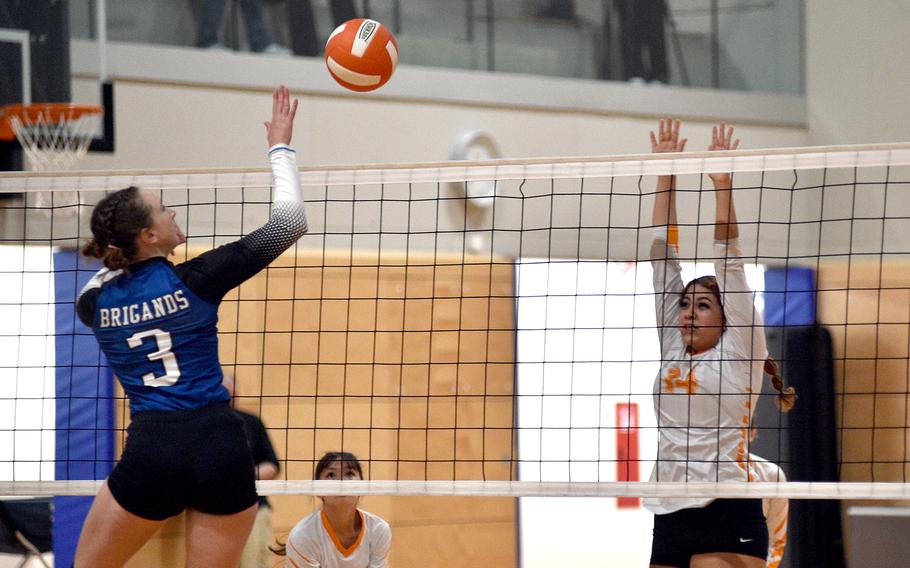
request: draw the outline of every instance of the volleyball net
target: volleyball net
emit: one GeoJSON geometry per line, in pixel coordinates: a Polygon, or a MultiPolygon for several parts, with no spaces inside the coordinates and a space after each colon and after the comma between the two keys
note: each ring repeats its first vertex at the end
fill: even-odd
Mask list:
{"type": "MultiPolygon", "coordinates": [[[[283,480],[259,483],[261,493],[350,493],[539,496],[543,495],[768,497],[899,499],[910,497],[908,443],[910,412],[910,144],[636,156],[300,169],[310,231],[293,248],[226,297],[218,313],[221,363],[236,378],[235,406],[262,417],[281,461],[283,480]],[[770,349],[799,398],[790,415],[778,412],[768,382],[755,410],[748,452],[779,464],[790,480],[754,483],[647,483],[657,455],[658,434],[651,391],[661,364],[649,257],[656,175],[677,175],[679,248],[684,280],[713,271],[714,199],[709,172],[734,172],[734,194],[747,275],[770,349]],[[312,482],[313,467],[325,451],[349,451],[361,459],[368,482],[312,482]]],[[[82,285],[98,267],[76,253],[86,235],[92,206],[107,192],[131,185],[159,191],[188,237],[173,259],[177,263],[240,237],[264,223],[270,211],[271,175],[267,170],[0,174],[0,494],[94,494],[123,447],[129,409],[89,330],[75,319],[74,301],[82,285]]]]}

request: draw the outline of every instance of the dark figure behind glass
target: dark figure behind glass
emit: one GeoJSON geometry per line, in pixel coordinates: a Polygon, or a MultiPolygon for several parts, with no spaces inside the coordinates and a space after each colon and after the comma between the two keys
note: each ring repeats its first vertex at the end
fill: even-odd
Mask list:
{"type": "MultiPolygon", "coordinates": [[[[239,6],[243,14],[250,50],[254,52],[265,52],[274,46],[272,35],[265,22],[262,0],[240,0],[239,6]]],[[[219,32],[227,3],[226,0],[204,0],[202,4],[196,42],[197,47],[208,48],[220,46],[219,39],[219,32]]]]}
{"type": "MultiPolygon", "coordinates": [[[[613,0],[619,17],[620,39],[623,64],[623,78],[666,83],[668,79],[665,42],[665,21],[667,9],[665,0],[613,0]]],[[[575,0],[547,0],[540,5],[537,16],[572,21],[577,20],[575,0]]],[[[605,71],[603,76],[610,77],[609,71],[605,71]]]]}
{"type": "Polygon", "coordinates": [[[665,40],[665,20],[667,9],[665,0],[615,0],[620,19],[624,79],[629,80],[637,79],[667,83],[668,79],[665,40]]]}
{"type": "MultiPolygon", "coordinates": [[[[294,55],[315,56],[321,55],[323,48],[316,27],[316,21],[311,0],[287,0],[288,17],[291,35],[291,47],[294,55]]],[[[334,28],[347,21],[358,17],[356,11],[353,0],[331,0],[330,5],[334,28]]]]}

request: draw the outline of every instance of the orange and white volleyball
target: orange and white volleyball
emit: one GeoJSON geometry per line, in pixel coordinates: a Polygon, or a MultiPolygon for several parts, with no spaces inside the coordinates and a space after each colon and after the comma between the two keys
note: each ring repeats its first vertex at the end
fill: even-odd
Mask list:
{"type": "Polygon", "coordinates": [[[331,76],[344,87],[356,91],[369,91],[379,88],[390,79],[398,64],[398,50],[397,43],[391,31],[377,21],[369,19],[352,19],[337,27],[328,38],[325,51],[326,63],[331,76]]]}

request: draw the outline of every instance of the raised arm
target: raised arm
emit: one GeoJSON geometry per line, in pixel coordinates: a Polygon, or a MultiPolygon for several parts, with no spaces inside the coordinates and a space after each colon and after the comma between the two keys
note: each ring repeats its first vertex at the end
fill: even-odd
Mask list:
{"type": "Polygon", "coordinates": [[[273,94],[272,116],[270,121],[265,122],[273,180],[272,210],[269,219],[264,225],[237,241],[215,249],[179,266],[178,271],[181,277],[194,292],[209,301],[218,301],[230,290],[260,271],[303,236],[307,230],[305,207],[301,191],[295,151],[289,145],[292,137],[293,123],[298,104],[295,99],[292,103],[287,87],[281,86],[273,94]]]}
{"type": "MultiPolygon", "coordinates": [[[[677,239],[676,232],[675,177],[667,175],[658,178],[652,218],[653,224],[653,238],[650,252],[655,298],[655,313],[662,350],[670,349],[682,339],[678,331],[679,295],[683,289],[681,271],[676,252],[677,239]]],[[[660,120],[658,134],[650,132],[651,147],[653,153],[680,152],[684,150],[686,139],[679,140],[680,121],[668,118],[660,120]]]]}
{"type": "MultiPolygon", "coordinates": [[[[767,356],[767,349],[762,317],[754,307],[754,295],[746,280],[743,257],[738,239],[739,232],[732,191],[732,175],[728,172],[708,174],[714,187],[716,207],[716,217],[714,233],[715,245],[715,273],[722,296],[727,328],[725,348],[732,348],[753,361],[752,389],[756,393],[760,392],[761,373],[758,369],[767,356]]],[[[736,150],[741,140],[733,138],[734,129],[722,122],[712,128],[712,140],[708,151],[736,150]]]]}
{"type": "MultiPolygon", "coordinates": [[[[714,237],[718,241],[727,241],[738,238],[739,234],[737,220],[732,195],[732,174],[728,172],[708,174],[715,188],[716,212],[716,217],[714,237]]],[[[717,150],[736,150],[740,143],[739,139],[733,140],[734,127],[728,127],[722,122],[712,128],[712,142],[708,149],[712,151],[717,150]]]]}
{"type": "MultiPolygon", "coordinates": [[[[675,226],[677,222],[675,196],[675,176],[665,175],[658,177],[652,218],[652,222],[655,227],[664,226],[675,226]]],[[[668,118],[660,120],[657,136],[652,130],[650,134],[652,153],[683,152],[688,139],[679,140],[680,120],[668,118]]]]}

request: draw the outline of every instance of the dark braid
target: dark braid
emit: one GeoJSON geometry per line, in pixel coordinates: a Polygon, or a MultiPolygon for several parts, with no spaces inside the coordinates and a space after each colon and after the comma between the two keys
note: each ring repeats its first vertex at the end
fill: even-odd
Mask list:
{"type": "Polygon", "coordinates": [[[771,377],[772,386],[777,393],[775,403],[781,412],[788,412],[793,409],[797,397],[795,388],[791,386],[784,387],[783,381],[780,372],[780,367],[777,361],[769,356],[764,363],[764,372],[771,377]]]}
{"type": "Polygon", "coordinates": [[[133,261],[137,253],[137,237],[143,229],[149,227],[151,222],[150,213],[137,187],[131,186],[107,195],[94,208],[90,224],[93,237],[83,247],[82,251],[85,256],[101,259],[106,267],[112,270],[127,268],[133,261]]]}

